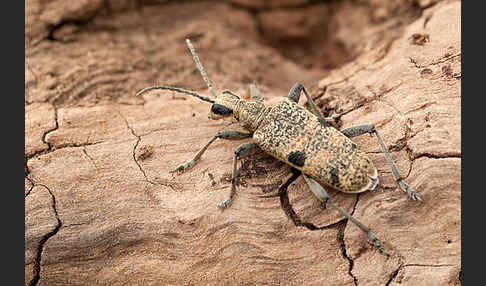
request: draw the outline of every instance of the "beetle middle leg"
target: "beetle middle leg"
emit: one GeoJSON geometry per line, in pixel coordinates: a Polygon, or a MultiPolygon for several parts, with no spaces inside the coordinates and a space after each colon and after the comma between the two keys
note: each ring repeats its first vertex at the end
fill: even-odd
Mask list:
{"type": "Polygon", "coordinates": [[[248,143],[240,145],[236,150],[235,149],[233,160],[233,167],[231,181],[231,189],[229,197],[224,201],[217,206],[221,208],[221,209],[225,209],[231,202],[233,198],[236,193],[236,181],[238,173],[237,170],[237,159],[246,154],[250,150],[258,147],[259,146],[255,143],[248,143]]]}
{"type": "Polygon", "coordinates": [[[289,92],[288,97],[288,98],[296,103],[298,103],[301,93],[302,92],[303,92],[311,108],[311,112],[318,117],[321,123],[325,126],[327,125],[326,121],[332,121],[340,117],[341,115],[336,111],[337,107],[337,105],[333,111],[333,114],[329,117],[325,117],[315,104],[312,98],[307,91],[303,85],[299,83],[295,83],[294,85],[289,92]]]}
{"type": "Polygon", "coordinates": [[[250,86],[250,94],[252,99],[256,101],[263,101],[263,99],[260,94],[260,92],[256,83],[254,81],[250,86]]]}
{"type": "Polygon", "coordinates": [[[242,140],[248,138],[249,138],[253,135],[250,133],[245,133],[237,131],[227,130],[224,130],[220,131],[212,138],[209,141],[195,156],[192,160],[186,162],[181,164],[169,172],[173,173],[177,171],[183,171],[182,172],[195,165],[209,146],[211,144],[218,138],[222,139],[231,140],[242,140]]]}
{"type": "Polygon", "coordinates": [[[376,136],[383,152],[385,156],[391,167],[393,175],[395,179],[403,191],[407,192],[408,196],[413,199],[421,202],[423,201],[416,191],[415,191],[402,179],[400,174],[392,158],[388,151],[388,150],[381,137],[373,125],[360,125],[352,127],[339,131],[342,133],[349,138],[350,138],[364,134],[368,133],[372,134],[373,132],[376,136]]]}
{"type": "Polygon", "coordinates": [[[338,206],[334,205],[326,191],[320,184],[310,177],[304,174],[302,174],[306,182],[313,193],[321,200],[325,199],[326,204],[330,205],[333,208],[337,210],[345,217],[356,225],[364,232],[367,234],[373,244],[377,247],[379,251],[386,254],[384,249],[381,243],[370,229],[350,214],[338,206]]]}

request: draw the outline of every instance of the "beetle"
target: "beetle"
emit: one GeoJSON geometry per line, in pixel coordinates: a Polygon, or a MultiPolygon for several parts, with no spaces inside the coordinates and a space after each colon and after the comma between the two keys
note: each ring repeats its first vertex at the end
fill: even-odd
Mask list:
{"type": "Polygon", "coordinates": [[[208,77],[190,40],[185,39],[198,69],[210,92],[212,97],[203,96],[195,92],[176,87],[161,85],[148,87],[139,91],[136,96],[155,89],[168,90],[188,94],[203,101],[211,103],[209,118],[215,120],[232,116],[249,132],[223,130],[219,132],[190,160],[179,165],[169,172],[183,172],[196,164],[210,145],[217,139],[234,140],[250,139],[252,141],[241,145],[234,151],[230,196],[217,206],[224,210],[231,202],[236,194],[237,170],[237,160],[252,149],[258,148],[299,171],[312,192],[326,205],[330,205],[366,233],[371,241],[380,252],[385,253],[382,244],[370,229],[344,210],[332,203],[325,187],[348,193],[359,193],[374,189],[379,183],[378,172],[366,153],[358,149],[356,145],[350,138],[368,133],[375,134],[386,158],[391,167],[393,175],[400,188],[406,192],[411,199],[423,201],[421,197],[402,179],[380,135],[373,125],[363,125],[347,128],[339,131],[328,123],[340,116],[336,111],[329,117],[324,117],[303,85],[297,82],[290,90],[288,96],[273,106],[266,106],[255,82],[250,85],[251,100],[247,101],[230,91],[226,90],[217,95],[208,77]],[[310,107],[310,111],[298,104],[299,98],[303,92],[310,107]]]}

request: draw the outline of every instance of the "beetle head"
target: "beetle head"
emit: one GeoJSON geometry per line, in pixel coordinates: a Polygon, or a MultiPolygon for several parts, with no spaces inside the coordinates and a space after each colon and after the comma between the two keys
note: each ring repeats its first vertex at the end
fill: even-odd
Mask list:
{"type": "Polygon", "coordinates": [[[210,112],[208,117],[211,119],[216,120],[236,114],[234,112],[237,106],[241,100],[237,95],[229,91],[224,90],[222,94],[217,97],[211,107],[210,112]]]}

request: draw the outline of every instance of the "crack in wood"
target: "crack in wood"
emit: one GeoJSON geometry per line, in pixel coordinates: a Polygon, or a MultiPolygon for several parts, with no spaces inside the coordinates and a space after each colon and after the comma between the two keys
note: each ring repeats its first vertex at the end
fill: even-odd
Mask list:
{"type": "Polygon", "coordinates": [[[126,125],[126,126],[130,131],[133,136],[137,138],[137,140],[132,150],[132,156],[134,161],[143,175],[146,181],[154,186],[156,183],[150,180],[149,179],[146,174],[145,170],[143,169],[141,165],[138,161],[136,157],[136,150],[141,140],[141,136],[137,135],[133,128],[132,128],[128,122],[128,120],[124,117],[120,111],[118,111],[119,114],[123,119],[126,125]]]}
{"type": "Polygon", "coordinates": [[[403,267],[403,266],[401,263],[398,268],[395,271],[390,274],[389,279],[386,283],[385,286],[389,286],[391,282],[395,279],[399,272],[403,267]]]}
{"type": "Polygon", "coordinates": [[[415,68],[420,68],[418,69],[426,68],[430,66],[435,65],[446,62],[454,58],[461,56],[462,52],[458,52],[454,54],[449,56],[438,59],[427,64],[422,65],[417,63],[416,59],[409,57],[410,62],[414,65],[415,68]]]}
{"type": "Polygon", "coordinates": [[[30,171],[27,164],[28,160],[38,155],[51,152],[53,148],[53,147],[50,143],[46,141],[46,136],[50,133],[56,130],[58,130],[59,126],[58,121],[58,111],[56,105],[52,104],[54,111],[55,125],[53,128],[49,129],[43,133],[41,140],[43,143],[47,145],[47,148],[37,151],[33,153],[28,156],[24,155],[24,175],[27,176],[29,175],[30,171]]]}
{"type": "MultiPolygon", "coordinates": [[[[358,286],[358,282],[357,278],[352,272],[352,271],[354,267],[354,261],[351,257],[347,255],[346,245],[344,241],[344,232],[347,226],[348,219],[344,219],[345,222],[343,226],[339,228],[338,237],[338,243],[339,241],[342,256],[347,260],[349,265],[348,271],[349,277],[350,275],[353,279],[354,285],[358,286]]],[[[356,201],[355,208],[356,206],[358,200],[356,200],[356,201]]],[[[354,213],[354,209],[353,207],[353,211],[354,213]]]]}
{"type": "Polygon", "coordinates": [[[414,154],[413,161],[420,158],[438,159],[455,158],[462,158],[462,154],[459,152],[447,152],[436,154],[429,153],[425,152],[421,152],[423,153],[414,154]]]}
{"type": "MultiPolygon", "coordinates": [[[[397,269],[390,274],[389,279],[386,283],[385,286],[388,286],[398,275],[398,273],[406,267],[452,267],[457,265],[451,264],[422,264],[410,263],[406,264],[400,263],[400,264],[397,269]]],[[[459,279],[460,281],[461,272],[460,270],[459,275],[459,279]]]]}
{"type": "Polygon", "coordinates": [[[53,236],[58,233],[59,230],[62,226],[62,221],[60,220],[56,205],[56,198],[52,192],[47,186],[43,184],[38,183],[33,186],[41,186],[45,188],[51,197],[52,201],[51,205],[53,209],[57,223],[54,229],[42,237],[40,241],[37,249],[37,253],[34,262],[34,276],[32,280],[28,284],[29,286],[33,286],[37,285],[40,279],[41,263],[42,255],[45,245],[49,239],[53,236]]]}
{"type": "MultiPolygon", "coordinates": [[[[356,276],[352,272],[354,265],[354,260],[347,255],[346,246],[344,242],[344,232],[347,226],[348,219],[344,218],[334,223],[327,225],[321,226],[317,226],[312,223],[301,220],[297,215],[293,209],[288,197],[288,188],[301,174],[299,170],[292,169],[292,176],[288,178],[286,182],[280,186],[278,193],[280,197],[282,209],[283,209],[287,217],[291,219],[296,226],[302,226],[312,231],[328,229],[338,229],[337,242],[339,243],[342,256],[348,261],[349,265],[348,273],[353,279],[355,285],[358,285],[356,276]]],[[[355,212],[359,198],[359,194],[358,194],[352,210],[351,215],[355,212]]]]}

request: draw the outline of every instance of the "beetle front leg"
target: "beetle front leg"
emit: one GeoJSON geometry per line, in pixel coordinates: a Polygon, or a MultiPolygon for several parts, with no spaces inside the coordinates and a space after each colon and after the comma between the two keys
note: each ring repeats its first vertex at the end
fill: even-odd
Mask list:
{"type": "Polygon", "coordinates": [[[413,199],[418,201],[423,202],[422,198],[418,194],[418,193],[411,188],[402,178],[388,150],[381,137],[373,125],[359,125],[361,126],[356,126],[344,129],[344,130],[339,131],[349,138],[357,136],[368,133],[374,133],[376,136],[383,152],[385,156],[391,167],[393,175],[398,184],[403,191],[407,192],[408,196],[413,199]]]}
{"type": "Polygon", "coordinates": [[[237,169],[237,159],[245,154],[250,150],[258,147],[259,146],[255,143],[247,143],[241,145],[235,150],[233,160],[233,167],[231,181],[231,189],[229,197],[224,201],[217,206],[221,208],[221,209],[225,209],[231,202],[236,193],[236,179],[238,174],[237,169]]]}
{"type": "Polygon", "coordinates": [[[369,231],[371,230],[350,214],[341,208],[337,206],[331,201],[329,196],[324,188],[316,181],[307,175],[303,174],[305,180],[311,190],[320,200],[325,199],[326,204],[330,205],[333,208],[337,210],[345,217],[359,227],[362,231],[366,233],[375,247],[377,247],[380,252],[387,255],[380,241],[376,237],[373,232],[369,231]]]}
{"type": "Polygon", "coordinates": [[[192,160],[186,162],[181,164],[169,172],[171,173],[179,171],[183,172],[184,171],[195,165],[209,146],[211,144],[218,138],[228,140],[242,140],[248,138],[249,138],[253,135],[250,133],[245,133],[237,131],[228,130],[224,130],[219,132],[212,138],[209,141],[195,156],[192,160]]]}

